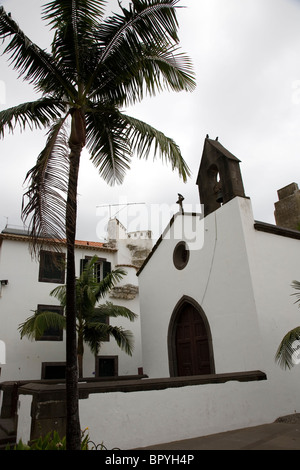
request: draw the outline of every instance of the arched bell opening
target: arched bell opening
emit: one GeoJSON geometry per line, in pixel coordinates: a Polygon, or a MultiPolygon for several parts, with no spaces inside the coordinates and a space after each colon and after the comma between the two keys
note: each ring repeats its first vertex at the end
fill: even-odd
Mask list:
{"type": "Polygon", "coordinates": [[[220,173],[218,168],[214,163],[208,170],[208,178],[210,182],[210,185],[211,191],[214,196],[215,201],[219,204],[222,204],[224,200],[224,197],[222,183],[220,173]]]}

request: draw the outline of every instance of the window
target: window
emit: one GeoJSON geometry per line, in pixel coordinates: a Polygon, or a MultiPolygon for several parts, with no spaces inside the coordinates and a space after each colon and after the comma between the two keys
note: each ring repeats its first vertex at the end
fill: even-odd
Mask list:
{"type": "Polygon", "coordinates": [[[44,282],[61,283],[63,284],[65,280],[65,253],[60,253],[42,250],[40,254],[39,280],[39,282],[44,282]]]}
{"type": "MultiPolygon", "coordinates": [[[[35,340],[38,341],[62,341],[63,339],[63,330],[58,328],[55,328],[51,327],[44,332],[44,335],[37,339],[35,340]]],[[[38,305],[37,310],[40,312],[47,311],[59,313],[61,315],[63,315],[63,307],[61,306],[45,305],[38,305]]]]}
{"type": "MultiPolygon", "coordinates": [[[[111,263],[102,258],[98,258],[95,264],[94,265],[94,272],[97,279],[97,282],[99,282],[104,278],[105,278],[107,274],[111,272],[111,263]]],[[[92,258],[87,256],[85,258],[80,260],[80,274],[82,273],[86,265],[92,258]]]]}
{"type": "Polygon", "coordinates": [[[97,356],[96,359],[96,376],[99,377],[104,377],[117,376],[118,374],[118,356],[97,356]]]}
{"type": "Polygon", "coordinates": [[[44,379],[65,379],[66,362],[43,362],[42,365],[42,371],[41,378],[44,379]]]}
{"type": "Polygon", "coordinates": [[[184,269],[187,264],[189,260],[189,251],[187,246],[185,242],[181,240],[176,246],[173,253],[173,262],[175,267],[179,270],[184,269]]]}

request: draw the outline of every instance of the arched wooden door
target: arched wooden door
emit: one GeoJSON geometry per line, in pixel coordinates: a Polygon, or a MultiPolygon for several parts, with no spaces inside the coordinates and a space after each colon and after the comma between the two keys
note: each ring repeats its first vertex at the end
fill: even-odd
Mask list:
{"type": "Polygon", "coordinates": [[[189,302],[184,301],[180,306],[175,313],[175,317],[173,323],[173,355],[176,355],[173,359],[173,375],[180,376],[197,375],[201,375],[214,373],[214,365],[212,355],[212,351],[211,338],[209,328],[196,306],[189,302]]]}

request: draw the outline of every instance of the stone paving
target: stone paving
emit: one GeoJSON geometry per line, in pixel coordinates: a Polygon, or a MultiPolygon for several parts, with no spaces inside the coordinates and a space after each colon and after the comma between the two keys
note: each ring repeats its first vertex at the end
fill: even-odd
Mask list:
{"type": "Polygon", "coordinates": [[[300,450],[300,414],[296,414],[278,418],[274,423],[267,424],[246,428],[195,438],[185,440],[150,446],[142,449],[145,450],[300,450]]]}

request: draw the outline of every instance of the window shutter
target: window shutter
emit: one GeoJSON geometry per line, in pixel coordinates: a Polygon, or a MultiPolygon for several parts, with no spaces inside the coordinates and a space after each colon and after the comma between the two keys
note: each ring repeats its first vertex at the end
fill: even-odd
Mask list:
{"type": "Polygon", "coordinates": [[[111,263],[107,261],[104,261],[103,264],[103,278],[105,278],[107,274],[109,274],[111,271],[111,263]]]}
{"type": "Polygon", "coordinates": [[[81,275],[87,262],[90,260],[86,259],[80,259],[80,275],[81,275]]]}

